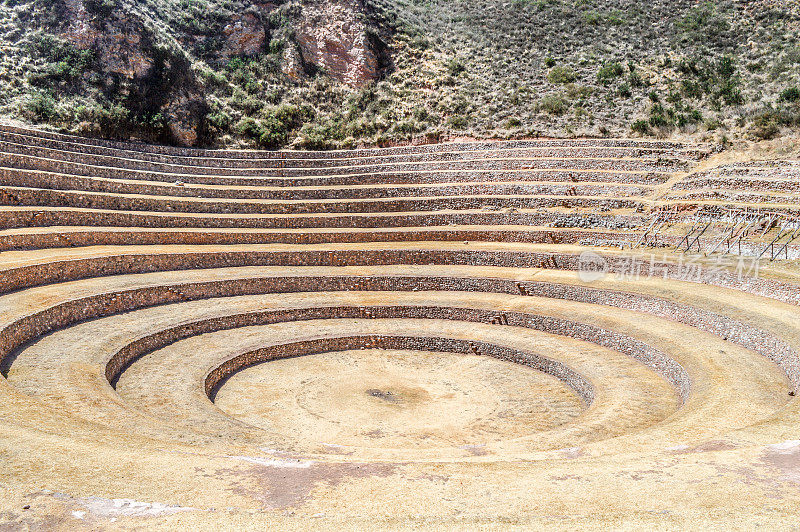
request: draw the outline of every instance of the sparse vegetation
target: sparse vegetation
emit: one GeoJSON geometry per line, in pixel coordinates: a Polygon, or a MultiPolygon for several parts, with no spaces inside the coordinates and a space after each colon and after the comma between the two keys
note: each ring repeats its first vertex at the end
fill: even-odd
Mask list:
{"type": "Polygon", "coordinates": [[[644,4],[630,0],[517,0],[509,4],[485,0],[365,0],[370,39],[385,42],[391,54],[390,66],[380,78],[359,88],[343,85],[310,61],[300,62],[296,76],[286,76],[287,58],[297,49],[295,24],[302,5],[281,0],[269,13],[244,0],[85,0],[90,19],[109,28],[129,12],[142,19],[125,30],[139,33],[142,51],[152,69],[134,84],[125,75],[109,73],[101,48],[67,42],[64,29],[69,19],[64,3],[41,0],[0,0],[0,16],[9,21],[0,37],[0,43],[9,43],[0,59],[0,112],[79,133],[103,136],[133,135],[150,140],[170,142],[173,118],[166,106],[166,95],[174,99],[197,93],[202,100],[191,112],[202,145],[254,147],[331,147],[440,139],[452,135],[480,137],[537,134],[552,135],[667,135],[673,132],[754,136],[756,130],[771,134],[795,128],[800,89],[800,6],[788,5],[779,9],[753,3],[660,1],[644,4]],[[254,53],[226,56],[225,28],[244,13],[267,26],[269,39],[254,53]]]}

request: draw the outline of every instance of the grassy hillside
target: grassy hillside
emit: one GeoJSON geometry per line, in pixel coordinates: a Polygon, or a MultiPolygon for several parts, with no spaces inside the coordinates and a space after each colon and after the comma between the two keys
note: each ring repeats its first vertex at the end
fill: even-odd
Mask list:
{"type": "Polygon", "coordinates": [[[800,8],[798,2],[740,1],[717,2],[602,0],[371,0],[343,3],[365,29],[381,68],[376,80],[358,85],[346,84],[295,52],[302,39],[302,24],[315,9],[324,21],[329,6],[319,0],[283,3],[277,7],[238,0],[84,0],[93,31],[114,36],[136,34],[139,40],[124,51],[128,63],[110,70],[106,42],[101,39],[88,48],[75,41],[69,21],[78,0],[1,0],[0,7],[2,52],[0,105],[4,114],[85,134],[111,136],[133,135],[171,143],[186,136],[169,124],[179,121],[198,145],[323,148],[451,138],[455,136],[498,137],[598,135],[691,136],[717,139],[772,138],[800,128],[800,8]],[[250,13],[258,48],[234,55],[223,35],[243,13],[250,13]],[[131,75],[139,55],[147,59],[148,70],[131,75]]]}

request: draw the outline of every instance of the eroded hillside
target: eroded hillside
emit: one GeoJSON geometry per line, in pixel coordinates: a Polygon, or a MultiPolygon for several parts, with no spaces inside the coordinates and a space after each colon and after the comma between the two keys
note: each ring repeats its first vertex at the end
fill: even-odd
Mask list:
{"type": "Polygon", "coordinates": [[[517,0],[505,3],[488,0],[318,0],[259,2],[240,0],[3,0],[0,4],[2,63],[0,67],[0,105],[5,115],[89,136],[130,137],[182,145],[321,148],[427,141],[459,137],[692,136],[699,140],[778,137],[795,131],[800,123],[800,9],[797,2],[721,2],[600,0],[517,0]]]}

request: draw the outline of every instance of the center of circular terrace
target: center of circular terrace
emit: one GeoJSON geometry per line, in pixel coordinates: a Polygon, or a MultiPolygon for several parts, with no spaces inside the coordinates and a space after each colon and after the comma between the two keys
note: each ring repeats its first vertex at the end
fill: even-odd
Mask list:
{"type": "Polygon", "coordinates": [[[413,448],[478,445],[527,435],[566,423],[579,416],[585,406],[575,392],[558,379],[527,367],[489,357],[466,354],[402,350],[369,349],[344,351],[275,360],[246,368],[232,375],[218,391],[215,404],[236,419],[272,432],[289,434],[319,450],[334,446],[413,448]]]}

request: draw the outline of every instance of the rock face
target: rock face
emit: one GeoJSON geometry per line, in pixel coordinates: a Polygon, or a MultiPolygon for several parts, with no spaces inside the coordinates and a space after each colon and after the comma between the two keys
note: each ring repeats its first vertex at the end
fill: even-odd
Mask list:
{"type": "MultiPolygon", "coordinates": [[[[246,56],[254,55],[262,51],[267,41],[267,29],[258,16],[252,12],[247,12],[242,14],[238,14],[224,26],[222,33],[225,39],[225,44],[219,54],[221,57],[226,58],[245,55],[246,56]]],[[[271,9],[267,7],[262,7],[266,11],[271,9]]]]}
{"type": "MultiPolygon", "coordinates": [[[[89,63],[70,80],[72,93],[95,103],[89,120],[74,119],[78,131],[120,138],[131,138],[189,146],[207,144],[209,130],[217,131],[207,120],[209,109],[220,102],[209,96],[224,83],[232,58],[253,58],[246,65],[270,64],[278,67],[258,76],[284,75],[301,85],[322,72],[339,82],[355,88],[378,78],[387,64],[388,50],[372,28],[364,0],[209,0],[204,10],[183,13],[180,9],[188,9],[181,0],[163,0],[164,10],[147,8],[135,0],[48,0],[55,14],[40,29],[80,50],[91,50],[89,63]],[[218,75],[213,78],[207,75],[210,70],[218,75]],[[282,50],[282,57],[274,56],[282,50]]],[[[240,109],[229,109],[227,115],[239,120],[240,109]]],[[[273,78],[271,82],[280,85],[284,80],[273,78]]],[[[256,88],[250,92],[254,98],[258,97],[256,88]]]]}
{"type": "MultiPolygon", "coordinates": [[[[178,53],[170,52],[156,45],[152,33],[138,16],[124,10],[116,10],[106,16],[98,16],[89,12],[83,0],[65,0],[67,19],[61,37],[81,49],[94,50],[105,86],[124,97],[126,107],[132,118],[148,118],[159,114],[165,118],[165,134],[167,138],[157,139],[185,146],[196,146],[200,138],[206,106],[204,97],[191,69],[190,61],[178,53]]],[[[231,31],[231,39],[246,40],[242,31],[231,31]]],[[[254,42],[248,41],[247,46],[257,46],[254,42]]]]}
{"type": "Polygon", "coordinates": [[[380,75],[380,64],[378,55],[368,34],[366,25],[363,21],[364,6],[362,0],[308,0],[302,3],[295,38],[300,50],[303,62],[307,65],[314,65],[324,70],[335,79],[356,88],[375,79],[380,75]]]}
{"type": "Polygon", "coordinates": [[[61,36],[80,49],[93,49],[97,54],[99,62],[107,72],[130,78],[145,76],[152,65],[152,61],[142,49],[142,38],[144,29],[140,20],[132,18],[113,17],[113,23],[98,23],[87,10],[82,0],[66,0],[65,4],[69,18],[67,28],[61,36]]]}

